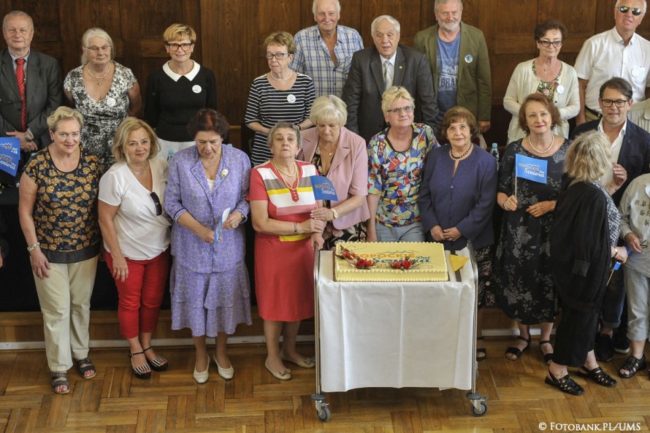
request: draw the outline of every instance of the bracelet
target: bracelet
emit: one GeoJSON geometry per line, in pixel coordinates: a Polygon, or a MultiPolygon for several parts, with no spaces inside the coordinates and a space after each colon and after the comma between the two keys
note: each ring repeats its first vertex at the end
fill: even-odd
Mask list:
{"type": "Polygon", "coordinates": [[[298,233],[297,223],[295,221],[293,224],[293,233],[296,234],[298,233]]]}
{"type": "Polygon", "coordinates": [[[31,253],[35,249],[40,247],[40,243],[38,242],[36,242],[28,246],[27,247],[27,251],[31,253]]]}
{"type": "Polygon", "coordinates": [[[334,218],[332,219],[337,219],[338,217],[338,213],[335,208],[330,208],[330,210],[332,213],[334,218]]]}

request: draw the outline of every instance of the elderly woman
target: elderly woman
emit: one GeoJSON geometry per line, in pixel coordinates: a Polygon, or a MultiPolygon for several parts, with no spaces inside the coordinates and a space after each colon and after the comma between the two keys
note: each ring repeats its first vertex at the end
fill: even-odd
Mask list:
{"type": "Polygon", "coordinates": [[[217,108],[217,90],[215,76],[211,70],[199,64],[191,58],[197,37],[195,30],[188,25],[176,23],[171,25],[164,31],[163,36],[166,51],[170,58],[163,66],[150,74],[146,88],[144,118],[155,130],[159,139],[162,157],[169,160],[175,152],[194,145],[193,137],[187,130],[187,124],[201,108],[217,108]]]}
{"type": "Polygon", "coordinates": [[[267,349],[266,368],[278,380],[291,380],[291,372],[282,361],[288,361],[304,368],[314,368],[314,359],[299,354],[296,349],[296,339],[301,320],[313,317],[313,270],[314,249],[322,247],[323,240],[321,234],[325,224],[322,220],[310,217],[310,212],[318,206],[314,196],[309,177],[318,174],[315,165],[295,160],[300,146],[300,135],[298,127],[288,123],[279,123],[270,130],[268,139],[273,159],[252,169],[249,195],[253,227],[256,232],[255,243],[255,271],[256,291],[259,313],[264,322],[264,331],[267,349]],[[279,340],[281,333],[283,337],[283,347],[279,349],[279,340]]]}
{"type": "Polygon", "coordinates": [[[96,376],[96,368],[88,357],[89,336],[90,300],[94,284],[100,243],[99,229],[97,224],[96,203],[100,171],[97,157],[87,152],[79,143],[84,119],[79,112],[67,107],[59,107],[47,119],[52,143],[32,156],[20,178],[19,197],[19,220],[26,242],[44,323],[44,337],[52,390],[58,394],[65,394],[71,391],[66,372],[73,366],[73,359],[80,374],[85,380],[96,376]]]}
{"type": "Polygon", "coordinates": [[[300,158],[315,165],[321,175],[325,175],[334,185],[338,200],[325,202],[325,206],[312,211],[311,216],[327,222],[324,235],[324,249],[332,249],[337,241],[364,241],[366,237],[365,222],[369,217],[367,202],[367,167],[368,161],[366,144],[363,138],[344,127],[347,119],[346,105],[339,97],[332,95],[318,97],[311,108],[310,120],[317,126],[306,131],[303,135],[300,158]]]}
{"type": "MultiPolygon", "coordinates": [[[[497,169],[494,158],[484,150],[473,144],[473,139],[478,139],[479,129],[476,119],[470,111],[457,105],[444,114],[441,130],[448,145],[432,149],[427,158],[418,203],[424,231],[429,234],[434,241],[444,243],[446,250],[458,250],[467,246],[473,250],[479,271],[479,307],[494,303],[488,298],[494,294],[486,292],[490,284],[492,264],[492,254],[491,247],[494,241],[492,217],[497,180],[497,169]]],[[[480,359],[485,357],[485,349],[479,348],[476,355],[480,359]]]]}
{"type": "Polygon", "coordinates": [[[438,146],[432,128],[427,125],[414,122],[414,99],[404,87],[393,86],[384,92],[382,100],[382,110],[388,127],[371,138],[368,147],[369,162],[368,201],[370,216],[367,227],[367,241],[401,241],[422,242],[425,238],[421,223],[421,218],[417,202],[421,184],[425,158],[433,146],[438,146]]]}
{"type": "Polygon", "coordinates": [[[507,348],[505,356],[510,360],[517,360],[530,345],[529,325],[541,323],[541,336],[539,347],[545,361],[550,362],[553,350],[550,339],[554,319],[557,313],[557,299],[551,274],[549,251],[549,238],[553,212],[560,189],[565,155],[569,144],[564,137],[554,134],[553,129],[561,119],[557,108],[542,93],[533,93],[523,100],[519,114],[519,125],[527,133],[526,137],[509,144],[501,161],[497,191],[497,203],[504,211],[500,238],[497,245],[495,273],[498,287],[497,300],[504,312],[518,323],[519,333],[517,345],[507,348]],[[515,156],[518,154],[546,163],[546,184],[515,176],[515,156]]]}
{"type": "Polygon", "coordinates": [[[293,37],[288,32],[274,32],[267,37],[264,42],[265,54],[269,68],[269,72],[254,79],[250,87],[244,120],[247,126],[255,132],[250,152],[253,165],[259,165],[269,160],[271,156],[267,143],[267,137],[271,128],[278,122],[286,122],[298,124],[303,130],[313,125],[309,117],[309,113],[315,97],[315,87],[311,77],[294,71],[289,67],[296,49],[293,37]]]}
{"type": "Polygon", "coordinates": [[[616,385],[616,381],[599,367],[593,350],[599,314],[610,272],[610,258],[623,262],[628,258],[625,247],[617,247],[620,217],[615,205],[600,181],[604,174],[611,169],[609,140],[601,132],[593,131],[579,136],[571,145],[566,154],[566,187],[559,196],[555,210],[550,242],[553,279],[557,288],[562,307],[561,318],[557,328],[555,349],[545,382],[568,394],[577,395],[583,394],[583,388],[568,375],[567,366],[580,367],[577,373],[602,386],[609,387],[616,385]]]}
{"type": "Polygon", "coordinates": [[[115,281],[118,293],[118,316],[121,334],[129,343],[132,373],[139,379],[150,378],[151,370],[162,371],[168,367],[167,360],[157,355],[151,346],[152,333],[155,329],[169,271],[169,221],[162,211],[162,203],[167,177],[167,162],[155,157],[159,150],[156,137],[150,126],[143,121],[129,116],[118,126],[113,145],[113,154],[116,162],[100,179],[98,203],[99,221],[105,252],[104,257],[115,281]]]}
{"type": "Polygon", "coordinates": [[[89,152],[98,156],[104,172],[112,163],[111,145],[113,137],[120,122],[128,115],[137,115],[142,105],[139,85],[132,71],[128,68],[114,61],[114,44],[107,32],[100,28],[90,28],[82,35],[82,48],[81,65],[68,73],[64,81],[64,92],[68,100],[84,117],[85,122],[82,131],[81,141],[89,152]]]}
{"type": "Polygon", "coordinates": [[[193,376],[196,383],[204,383],[208,380],[210,359],[206,346],[206,337],[216,337],[216,349],[213,357],[219,376],[227,380],[234,377],[234,369],[227,354],[227,340],[240,323],[251,324],[248,272],[244,261],[245,251],[245,234],[243,224],[249,212],[246,196],[249,181],[250,163],[246,154],[224,142],[228,135],[229,125],[224,116],[210,108],[197,111],[187,128],[194,137],[196,145],[178,152],[170,162],[165,209],[174,222],[172,230],[172,254],[174,258],[171,276],[172,329],[190,328],[197,356],[193,376]]]}
{"type": "Polygon", "coordinates": [[[559,110],[560,118],[556,132],[566,138],[569,138],[569,119],[573,118],[579,113],[580,105],[578,79],[575,69],[558,58],[563,42],[567,35],[567,29],[561,22],[554,20],[548,20],[536,25],[534,32],[534,38],[540,54],[535,58],[521,63],[517,65],[510,79],[503,102],[504,108],[513,115],[508,132],[508,143],[512,142],[522,138],[526,135],[525,131],[519,126],[518,115],[522,101],[531,93],[539,92],[549,99],[559,110]]]}

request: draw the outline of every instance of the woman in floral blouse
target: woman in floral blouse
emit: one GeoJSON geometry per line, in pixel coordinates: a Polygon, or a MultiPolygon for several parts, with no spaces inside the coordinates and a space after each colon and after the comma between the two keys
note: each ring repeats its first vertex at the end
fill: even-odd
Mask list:
{"type": "Polygon", "coordinates": [[[427,124],[414,123],[414,99],[405,88],[393,86],[384,93],[382,101],[382,109],[388,127],[371,138],[368,146],[369,164],[368,205],[371,217],[368,223],[367,241],[405,241],[418,242],[425,241],[417,202],[421,184],[425,158],[431,148],[438,145],[432,130],[427,124]]]}

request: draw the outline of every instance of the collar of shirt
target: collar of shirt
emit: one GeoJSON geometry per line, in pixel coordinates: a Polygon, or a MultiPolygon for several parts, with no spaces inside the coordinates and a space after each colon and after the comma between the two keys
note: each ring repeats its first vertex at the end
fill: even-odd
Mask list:
{"type": "MultiPolygon", "coordinates": [[[[617,43],[622,45],[626,45],[622,37],[618,32],[616,28],[617,27],[615,27],[610,30],[610,37],[617,43]]],[[[631,38],[628,45],[634,45],[636,38],[636,33],[634,33],[631,38]]]]}
{"type": "Polygon", "coordinates": [[[394,68],[395,63],[397,50],[396,50],[391,57],[387,59],[380,55],[380,57],[382,65],[387,62],[389,62],[394,68]]]}
{"type": "Polygon", "coordinates": [[[174,72],[169,66],[167,61],[163,66],[163,70],[169,77],[175,81],[177,81],[183,76],[185,76],[190,82],[194,79],[199,72],[200,66],[197,61],[193,61],[193,68],[185,75],[180,75],[174,72]]]}
{"type": "MultiPolygon", "coordinates": [[[[626,120],[617,137],[611,144],[612,149],[613,148],[617,146],[621,147],[623,139],[623,138],[625,134],[627,125],[627,120],[626,120]]],[[[598,131],[605,133],[603,126],[603,121],[602,118],[599,122],[598,127],[598,131]]]]}
{"type": "Polygon", "coordinates": [[[8,52],[11,58],[12,58],[12,62],[14,70],[15,72],[16,66],[16,60],[19,58],[24,58],[25,62],[25,69],[27,65],[31,51],[28,51],[27,55],[23,56],[15,56],[9,49],[8,52]]]}

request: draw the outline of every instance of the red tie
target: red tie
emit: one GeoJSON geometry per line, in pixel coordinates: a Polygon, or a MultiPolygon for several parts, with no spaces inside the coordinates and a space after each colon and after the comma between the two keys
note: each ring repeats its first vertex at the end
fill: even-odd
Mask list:
{"type": "Polygon", "coordinates": [[[16,76],[19,94],[21,101],[21,127],[22,131],[26,131],[27,127],[27,123],[25,89],[25,72],[24,68],[25,60],[24,58],[18,58],[15,60],[16,64],[16,76]]]}

